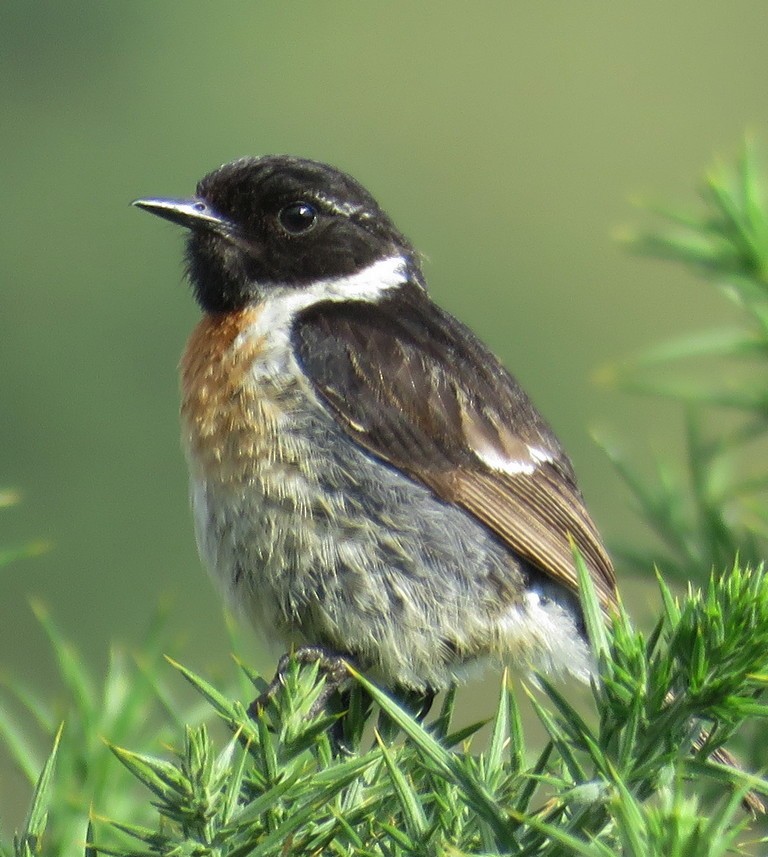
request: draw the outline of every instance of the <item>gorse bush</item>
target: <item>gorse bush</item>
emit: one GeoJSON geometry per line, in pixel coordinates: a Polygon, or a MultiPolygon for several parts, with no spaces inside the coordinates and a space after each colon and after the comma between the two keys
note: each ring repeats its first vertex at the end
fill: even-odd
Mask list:
{"type": "Polygon", "coordinates": [[[747,146],[736,168],[720,166],[706,178],[700,215],[661,212],[669,223],[661,230],[630,237],[636,250],[689,264],[716,284],[742,310],[740,327],[686,338],[614,368],[613,377],[628,390],[675,397],[686,408],[688,454],[684,463],[660,464],[654,481],[644,481],[626,461],[614,456],[642,513],[660,538],[658,545],[617,549],[618,554],[644,571],[701,583],[677,599],[660,577],[662,611],[649,635],[635,630],[623,608],[606,623],[579,557],[583,609],[598,663],[589,711],[578,710],[545,675],[515,689],[505,677],[490,720],[460,728],[453,724],[454,692],[447,693],[437,713],[421,722],[403,705],[351,670],[347,693],[319,714],[313,708],[325,681],[316,666],[291,665],[282,688],[255,720],[243,705],[265,685],[243,665],[225,690],[162,655],[166,643],[158,620],[137,656],[113,650],[105,679],[98,682],[41,607],[35,609],[56,654],[69,701],[62,731],[48,703],[15,683],[2,693],[27,713],[22,722],[0,712],[0,735],[35,788],[24,829],[0,849],[2,855],[209,855],[219,857],[314,855],[648,855],[712,857],[730,853],[763,853],[765,844],[740,802],[749,789],[768,795],[763,779],[714,762],[709,756],[738,733],[753,771],[768,763],[765,690],[768,679],[768,577],[762,569],[768,513],[766,474],[751,460],[746,476],[742,458],[766,437],[768,414],[768,212],[752,146],[747,146]],[[542,750],[528,747],[516,699],[526,693],[549,738],[542,750]],[[721,371],[671,373],[684,358],[712,359],[721,371]],[[31,726],[47,735],[53,748],[47,763],[36,764],[31,726]],[[182,676],[193,687],[198,701],[181,703],[182,676]],[[732,411],[725,430],[716,415],[725,407],[732,411]]]}
{"type": "Polygon", "coordinates": [[[684,462],[659,461],[655,481],[647,482],[620,456],[608,449],[629,486],[641,515],[652,526],[665,548],[660,552],[654,544],[639,548],[618,547],[617,556],[645,574],[655,561],[667,576],[702,582],[712,569],[726,569],[737,554],[745,564],[756,565],[763,561],[768,533],[768,302],[768,209],[765,177],[758,168],[754,144],[746,142],[737,166],[719,164],[706,174],[701,193],[703,205],[698,213],[683,213],[656,206],[652,210],[666,219],[664,230],[627,232],[622,236],[630,248],[642,254],[683,263],[708,282],[739,309],[739,324],[690,335],[650,349],[640,356],[612,368],[606,374],[627,391],[671,398],[685,407],[687,456],[684,462]]]}
{"type": "MultiPolygon", "coordinates": [[[[482,722],[455,731],[451,724],[454,694],[448,693],[436,717],[424,725],[365,678],[353,675],[346,713],[311,713],[324,680],[316,668],[292,664],[282,688],[259,719],[251,719],[243,705],[182,666],[173,664],[229,729],[230,739],[212,740],[207,724],[176,726],[173,753],[156,756],[111,745],[112,752],[146,793],[130,788],[111,770],[96,808],[111,817],[93,816],[86,853],[182,855],[450,854],[721,854],[733,846],[748,820],[740,808],[740,798],[749,787],[768,790],[760,780],[713,763],[706,757],[748,718],[765,718],[767,706],[755,697],[765,687],[768,644],[768,576],[734,566],[730,574],[678,603],[663,586],[664,611],[649,637],[635,631],[622,610],[605,629],[587,574],[582,575],[586,616],[594,632],[601,678],[593,687],[594,717],[587,721],[556,688],[540,678],[543,693],[528,692],[551,740],[531,763],[513,689],[504,681],[485,749],[474,751],[471,740],[482,722]],[[713,806],[694,797],[706,780],[724,797],[713,806]],[[372,738],[365,727],[373,701],[381,713],[372,738]],[[702,723],[712,728],[704,747],[694,747],[702,723]]],[[[105,746],[92,760],[67,750],[59,739],[39,781],[26,829],[6,853],[22,855],[80,853],[90,801],[110,755],[105,746]]],[[[143,705],[135,709],[129,734],[141,732],[143,705]]]]}

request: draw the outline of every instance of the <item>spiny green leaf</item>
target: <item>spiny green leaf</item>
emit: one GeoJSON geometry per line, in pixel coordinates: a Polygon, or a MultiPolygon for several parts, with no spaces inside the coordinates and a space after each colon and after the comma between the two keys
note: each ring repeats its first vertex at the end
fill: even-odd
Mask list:
{"type": "MultiPolygon", "coordinates": [[[[250,758],[247,745],[242,751],[236,764],[229,770],[225,771],[222,764],[222,774],[226,775],[228,781],[225,799],[222,809],[222,824],[229,824],[238,809],[242,785],[245,774],[246,765],[250,758]]],[[[234,753],[235,748],[239,742],[239,733],[235,733],[229,744],[230,753],[234,753]]]]}
{"type": "Polygon", "coordinates": [[[600,606],[593,580],[576,545],[572,542],[571,546],[578,578],[578,583],[581,606],[587,631],[588,638],[598,659],[606,657],[608,653],[608,641],[605,628],[605,617],[600,606]]]}
{"type": "Polygon", "coordinates": [[[449,752],[409,715],[373,684],[350,667],[350,671],[372,696],[377,703],[411,740],[414,744],[430,762],[437,766],[440,771],[461,786],[465,793],[467,801],[471,802],[475,809],[492,828],[500,843],[511,846],[513,839],[506,815],[488,792],[484,784],[469,773],[457,757],[449,752]]]}
{"type": "Polygon", "coordinates": [[[486,755],[489,772],[495,772],[500,770],[505,756],[504,751],[509,740],[510,722],[508,683],[508,674],[505,669],[502,679],[501,690],[494,719],[490,742],[486,755]]]}
{"type": "Polygon", "coordinates": [[[229,722],[232,728],[242,728],[247,726],[248,717],[240,704],[232,701],[219,691],[215,687],[198,675],[166,655],[167,662],[183,675],[191,685],[197,689],[211,705],[220,716],[229,722]]]}
{"type": "Polygon", "coordinates": [[[42,764],[38,759],[38,754],[31,741],[21,728],[19,724],[4,707],[0,706],[0,737],[6,750],[23,773],[30,784],[35,783],[42,764]]]}
{"type": "Polygon", "coordinates": [[[292,790],[303,774],[299,771],[295,771],[285,776],[257,797],[251,800],[238,814],[232,824],[235,829],[248,828],[268,812],[279,806],[284,796],[292,790]]]}
{"type": "Polygon", "coordinates": [[[127,769],[148,788],[164,801],[173,801],[173,794],[184,795],[189,791],[189,783],[173,763],[159,758],[133,752],[107,743],[110,750],[127,769]]]}
{"type": "Polygon", "coordinates": [[[464,743],[490,722],[490,718],[483,720],[474,722],[447,735],[441,740],[446,748],[454,747],[464,743]]]}
{"type": "Polygon", "coordinates": [[[376,732],[376,738],[402,810],[409,836],[419,841],[425,834],[428,828],[428,823],[417,794],[403,773],[395,763],[380,736],[376,732]]]}
{"type": "Polygon", "coordinates": [[[316,818],[318,811],[337,795],[348,783],[347,778],[340,778],[323,789],[316,790],[305,804],[299,808],[293,807],[288,817],[271,833],[263,838],[252,852],[253,857],[265,857],[277,844],[285,842],[288,837],[308,821],[316,818]]]}
{"type": "Polygon", "coordinates": [[[94,734],[97,721],[97,699],[92,679],[83,660],[77,653],[72,643],[63,636],[51,618],[47,610],[41,602],[32,599],[32,610],[48,637],[57,660],[59,672],[68,689],[70,698],[76,707],[78,728],[85,734],[94,734]]]}
{"type": "Polygon", "coordinates": [[[23,831],[15,840],[18,844],[17,849],[21,848],[23,853],[31,855],[38,855],[43,853],[41,849],[43,835],[46,828],[52,794],[55,765],[63,728],[63,723],[56,733],[51,752],[42,770],[35,786],[29,811],[25,823],[23,831]]]}
{"type": "Polygon", "coordinates": [[[97,850],[94,843],[94,834],[93,823],[91,819],[89,819],[86,831],[86,842],[84,850],[84,857],[97,857],[97,850]]]}
{"type": "Polygon", "coordinates": [[[577,782],[586,778],[586,772],[577,757],[575,750],[571,745],[567,733],[560,724],[551,714],[536,698],[527,687],[523,688],[541,722],[546,730],[554,747],[558,752],[566,766],[573,781],[577,782]]]}

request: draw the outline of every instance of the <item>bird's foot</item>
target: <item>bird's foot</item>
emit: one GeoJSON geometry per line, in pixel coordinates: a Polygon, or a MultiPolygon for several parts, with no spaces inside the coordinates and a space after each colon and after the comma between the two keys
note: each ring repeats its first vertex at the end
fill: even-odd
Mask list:
{"type": "Polygon", "coordinates": [[[349,658],[319,646],[308,645],[300,647],[293,652],[285,654],[281,657],[274,677],[265,690],[249,705],[248,712],[253,719],[258,718],[278,692],[284,685],[285,675],[293,661],[303,665],[317,664],[326,679],[323,687],[309,712],[309,718],[315,717],[324,710],[330,698],[350,678],[347,666],[350,662],[349,658]]]}

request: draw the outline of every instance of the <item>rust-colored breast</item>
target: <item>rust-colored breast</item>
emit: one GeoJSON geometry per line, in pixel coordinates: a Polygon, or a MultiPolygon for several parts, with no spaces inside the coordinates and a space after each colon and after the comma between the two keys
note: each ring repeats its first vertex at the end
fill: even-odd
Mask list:
{"type": "Polygon", "coordinates": [[[264,347],[263,338],[240,336],[257,323],[262,308],[254,307],[235,313],[205,316],[191,334],[180,364],[182,395],[181,407],[182,437],[189,463],[194,475],[227,483],[238,483],[248,478],[273,426],[268,403],[260,401],[259,391],[248,373],[264,347]]]}

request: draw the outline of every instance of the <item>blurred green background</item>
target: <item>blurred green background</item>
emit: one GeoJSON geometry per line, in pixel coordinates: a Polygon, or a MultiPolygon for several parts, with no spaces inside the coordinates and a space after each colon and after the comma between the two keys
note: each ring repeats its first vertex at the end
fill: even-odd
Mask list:
{"type": "MultiPolygon", "coordinates": [[[[199,177],[222,162],[246,154],[289,152],[335,163],[363,181],[428,258],[427,273],[433,295],[485,338],[530,391],[569,449],[591,508],[608,540],[643,537],[622,486],[589,434],[590,426],[606,426],[631,449],[675,449],[681,427],[674,408],[596,388],[589,380],[594,368],[676,333],[713,325],[729,310],[720,299],[677,270],[627,256],[610,238],[613,228],[640,218],[627,204],[632,195],[693,200],[693,184],[715,153],[735,153],[745,127],[765,136],[768,14],[764,2],[654,4],[465,2],[178,2],[83,3],[5,0],[0,11],[0,122],[2,218],[0,233],[0,486],[20,489],[24,503],[0,516],[0,545],[41,538],[53,542],[48,554],[4,568],[0,582],[0,671],[44,691],[55,676],[46,642],[28,607],[29,594],[40,596],[89,660],[101,666],[112,639],[137,643],[161,597],[170,596],[174,654],[201,671],[226,661],[228,646],[218,603],[196,557],[186,500],[186,476],[177,436],[176,361],[198,313],[182,281],[180,231],[129,208],[135,196],[189,194],[199,177]]],[[[0,752],[0,825],[17,825],[23,783],[0,752]]],[[[255,664],[269,671],[274,658],[253,646],[255,664]]]]}

